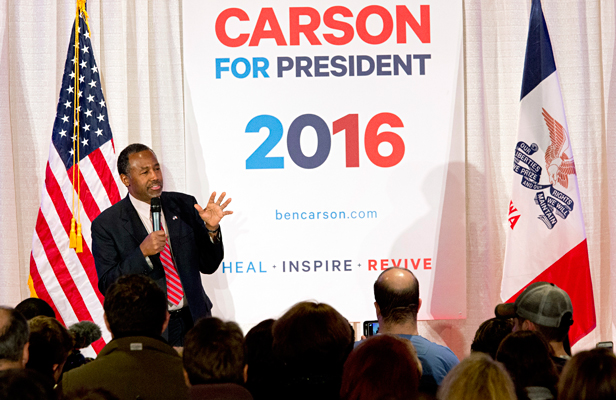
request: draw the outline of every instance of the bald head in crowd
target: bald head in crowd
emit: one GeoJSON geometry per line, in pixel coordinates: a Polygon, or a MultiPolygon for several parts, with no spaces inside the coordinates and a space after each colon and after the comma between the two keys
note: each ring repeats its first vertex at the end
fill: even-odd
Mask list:
{"type": "Polygon", "coordinates": [[[0,306],[0,370],[19,368],[24,368],[28,360],[29,353],[28,350],[28,343],[30,331],[26,319],[17,311],[11,308],[0,306]]]}
{"type": "Polygon", "coordinates": [[[379,319],[381,333],[390,333],[395,334],[400,333],[417,335],[417,315],[418,311],[421,306],[421,300],[419,297],[419,283],[413,273],[406,269],[398,268],[390,268],[385,271],[379,276],[374,285],[375,305],[378,321],[379,319]]]}

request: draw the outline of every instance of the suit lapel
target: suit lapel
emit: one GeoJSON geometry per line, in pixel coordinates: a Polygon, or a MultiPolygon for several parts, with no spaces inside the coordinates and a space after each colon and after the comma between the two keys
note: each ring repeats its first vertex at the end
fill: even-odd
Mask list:
{"type": "Polygon", "coordinates": [[[176,239],[179,237],[180,229],[180,209],[173,199],[165,195],[165,191],[161,195],[161,204],[168,230],[167,234],[171,243],[172,253],[174,248],[175,243],[174,239],[176,239]]]}
{"type": "Polygon", "coordinates": [[[138,214],[127,195],[122,201],[123,208],[122,213],[120,217],[122,221],[123,226],[128,232],[138,243],[142,243],[148,234],[146,229],[138,214]]]}

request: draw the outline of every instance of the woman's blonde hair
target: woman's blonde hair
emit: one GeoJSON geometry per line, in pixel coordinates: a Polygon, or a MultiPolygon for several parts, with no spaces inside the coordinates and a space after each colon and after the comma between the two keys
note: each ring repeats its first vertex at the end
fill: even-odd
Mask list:
{"type": "Polygon", "coordinates": [[[438,400],[516,400],[515,388],[511,379],[506,370],[502,364],[493,360],[490,356],[482,353],[473,353],[450,371],[443,381],[438,391],[437,396],[438,400]]]}

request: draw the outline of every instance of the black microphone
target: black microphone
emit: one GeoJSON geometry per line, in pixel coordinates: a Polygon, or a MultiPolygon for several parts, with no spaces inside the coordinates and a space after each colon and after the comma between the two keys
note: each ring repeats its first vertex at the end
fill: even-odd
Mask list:
{"type": "Polygon", "coordinates": [[[151,199],[151,210],[153,225],[153,230],[156,231],[161,230],[161,201],[159,197],[155,197],[151,199]]]}

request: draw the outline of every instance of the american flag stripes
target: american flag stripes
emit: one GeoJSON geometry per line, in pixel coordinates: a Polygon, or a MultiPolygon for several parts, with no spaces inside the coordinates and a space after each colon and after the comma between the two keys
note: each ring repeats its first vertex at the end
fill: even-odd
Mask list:
{"type": "MultiPolygon", "coordinates": [[[[59,320],[66,325],[89,319],[104,328],[102,301],[103,297],[97,288],[98,280],[91,251],[90,223],[106,208],[120,200],[119,185],[112,134],[108,119],[107,108],[101,88],[100,73],[94,58],[89,31],[82,13],[78,21],[78,58],[75,53],[75,26],[73,28],[63,75],[56,116],[45,174],[45,183],[33,238],[30,263],[31,287],[34,295],[48,302],[54,309],[59,320]],[[83,240],[83,251],[79,253],[69,247],[69,235],[73,216],[81,225],[83,240]],[[74,142],[79,148],[79,168],[73,164],[74,142]],[[78,74],[74,73],[77,64],[78,74]],[[74,82],[77,75],[78,85],[74,82]]],[[[106,331],[102,339],[92,345],[97,353],[111,338],[106,331]]]]}

